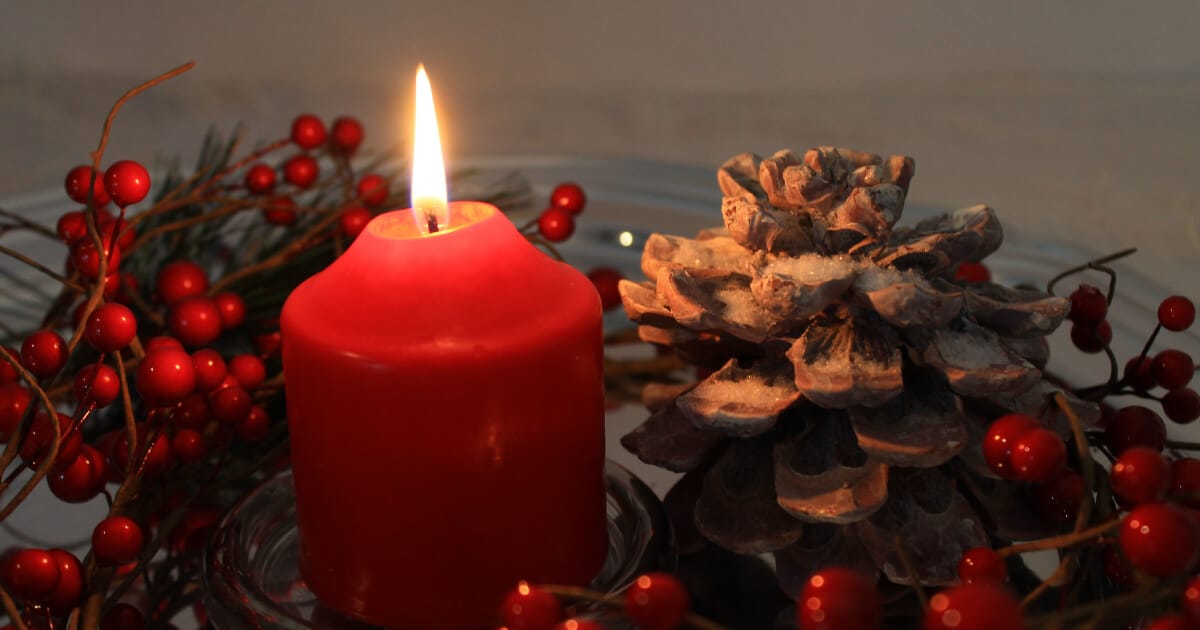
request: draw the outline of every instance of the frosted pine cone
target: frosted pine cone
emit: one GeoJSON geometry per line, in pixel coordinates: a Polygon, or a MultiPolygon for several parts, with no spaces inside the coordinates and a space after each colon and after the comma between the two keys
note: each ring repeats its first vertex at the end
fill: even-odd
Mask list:
{"type": "MultiPolygon", "coordinates": [[[[988,283],[961,285],[950,280],[956,264],[981,260],[1001,246],[1002,230],[991,208],[978,205],[897,229],[914,164],[911,158],[820,147],[800,156],[785,150],[766,160],[747,153],[730,159],[719,170],[724,228],[706,230],[694,239],[657,234],[648,239],[641,262],[647,282],[621,281],[622,302],[644,341],[671,347],[684,359],[716,372],[687,388],[648,390],[653,415],[622,442],[648,464],[704,477],[694,511],[698,531],[713,542],[740,553],[774,552],[785,591],[831,560],[882,572],[895,583],[913,580],[897,557],[896,534],[913,556],[918,581],[944,585],[956,579],[955,566],[965,549],[988,544],[988,536],[1026,538],[1044,527],[1021,510],[982,520],[958,487],[970,487],[977,503],[998,506],[1028,490],[994,478],[983,463],[979,443],[988,421],[1006,411],[1037,413],[1046,407],[1048,390],[1040,370],[1049,355],[1045,339],[1069,312],[1068,300],[988,283]]],[[[1079,402],[1081,415],[1096,414],[1079,402]]]]}

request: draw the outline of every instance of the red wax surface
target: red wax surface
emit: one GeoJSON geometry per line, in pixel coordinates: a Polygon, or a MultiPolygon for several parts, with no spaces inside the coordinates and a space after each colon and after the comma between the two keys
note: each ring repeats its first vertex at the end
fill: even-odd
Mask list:
{"type": "Polygon", "coordinates": [[[325,604],[369,622],[396,628],[476,628],[496,625],[499,603],[517,581],[586,584],[598,572],[606,553],[601,307],[597,293],[584,275],[534,249],[503,214],[485,203],[451,203],[451,229],[421,236],[409,211],[390,212],[374,219],[339,259],[296,289],[284,305],[281,322],[303,575],[309,587],[325,604]]]}

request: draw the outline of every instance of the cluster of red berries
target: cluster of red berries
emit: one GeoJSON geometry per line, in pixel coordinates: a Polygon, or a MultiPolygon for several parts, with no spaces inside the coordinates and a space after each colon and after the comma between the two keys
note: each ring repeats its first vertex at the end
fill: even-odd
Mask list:
{"type": "MultiPolygon", "coordinates": [[[[1193,358],[1185,352],[1175,349],[1166,349],[1151,357],[1144,352],[1129,359],[1125,364],[1121,383],[1139,394],[1145,394],[1157,388],[1167,390],[1160,400],[1164,413],[1170,420],[1182,424],[1200,419],[1200,395],[1188,386],[1197,370],[1193,358]]],[[[1068,317],[1072,320],[1071,339],[1076,347],[1087,353],[1103,352],[1111,340],[1112,330],[1106,319],[1108,308],[1107,298],[1099,289],[1082,283],[1070,296],[1071,307],[1068,317]]],[[[1157,314],[1158,322],[1146,347],[1146,352],[1161,329],[1178,332],[1188,329],[1195,322],[1196,311],[1194,303],[1186,297],[1175,295],[1165,299],[1160,303],[1157,314]]]]}
{"type": "Polygon", "coordinates": [[[1046,482],[1058,476],[1066,466],[1066,449],[1063,439],[1052,430],[1044,426],[1037,418],[1025,414],[1013,413],[998,418],[989,426],[982,447],[985,460],[993,472],[1004,478],[1033,482],[1046,482]]]}
{"type": "MultiPolygon", "coordinates": [[[[884,627],[880,596],[873,581],[853,570],[839,567],[828,567],[810,576],[799,595],[796,606],[798,626],[803,630],[879,630],[884,627]]],[[[1026,627],[1019,601],[1003,583],[1002,574],[999,579],[964,579],[962,584],[944,590],[931,596],[921,627],[925,630],[1020,630],[1026,627]]]]}
{"type": "MultiPolygon", "coordinates": [[[[689,615],[690,600],[686,590],[678,579],[668,574],[655,572],[639,575],[624,593],[623,609],[626,616],[644,630],[673,630],[682,626],[689,615]]],[[[548,591],[522,581],[505,597],[501,606],[500,614],[505,630],[601,630],[604,626],[597,622],[578,618],[564,619],[564,611],[556,597],[548,591]]]]}
{"type": "Polygon", "coordinates": [[[575,231],[575,217],[584,211],[587,199],[583,189],[576,183],[562,183],[555,187],[551,193],[549,200],[549,205],[540,215],[537,222],[539,233],[549,242],[562,242],[568,239],[575,231]]]}
{"type": "MultiPolygon", "coordinates": [[[[250,195],[267,197],[262,206],[263,217],[269,223],[284,227],[292,225],[298,220],[297,205],[292,195],[307,191],[317,183],[322,170],[315,152],[323,151],[334,160],[344,160],[353,155],[362,144],[365,134],[362,124],[354,117],[342,116],[335,119],[328,129],[320,118],[312,114],[302,114],[293,119],[289,139],[301,151],[286,159],[278,169],[262,162],[251,164],[244,173],[243,186],[250,195]],[[283,182],[292,188],[280,193],[277,189],[281,172],[283,182]]],[[[342,210],[338,218],[340,231],[351,238],[356,237],[373,216],[368,207],[378,207],[386,201],[389,195],[389,185],[385,178],[377,174],[366,174],[356,184],[357,203],[342,210]]]]}

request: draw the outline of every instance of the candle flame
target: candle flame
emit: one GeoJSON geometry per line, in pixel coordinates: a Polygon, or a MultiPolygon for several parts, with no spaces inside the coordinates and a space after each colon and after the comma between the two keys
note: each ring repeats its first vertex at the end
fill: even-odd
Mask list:
{"type": "Polygon", "coordinates": [[[416,76],[416,99],[411,186],[411,202],[415,220],[422,231],[428,233],[446,226],[449,222],[445,168],[431,86],[425,69],[422,63],[418,68],[416,76]]]}

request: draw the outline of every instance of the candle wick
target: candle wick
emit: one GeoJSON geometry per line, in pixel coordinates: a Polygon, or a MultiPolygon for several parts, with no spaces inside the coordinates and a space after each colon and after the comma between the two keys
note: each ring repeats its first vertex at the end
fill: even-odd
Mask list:
{"type": "Polygon", "coordinates": [[[429,233],[435,233],[439,231],[439,228],[437,218],[431,213],[426,213],[426,217],[428,230],[429,233]]]}

